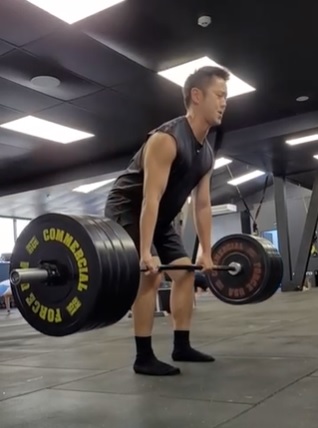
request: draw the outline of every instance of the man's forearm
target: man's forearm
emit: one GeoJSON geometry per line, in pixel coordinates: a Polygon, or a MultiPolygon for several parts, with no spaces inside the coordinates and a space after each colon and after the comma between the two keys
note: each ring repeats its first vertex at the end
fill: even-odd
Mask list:
{"type": "Polygon", "coordinates": [[[211,238],[212,220],[211,205],[206,205],[208,206],[201,208],[194,208],[194,221],[198,238],[202,248],[202,252],[206,254],[211,253],[211,238]]]}
{"type": "Polygon", "coordinates": [[[142,205],[141,213],[140,218],[140,253],[145,254],[150,253],[151,247],[153,241],[154,233],[157,221],[159,205],[159,201],[153,199],[147,200],[144,199],[142,205]]]}

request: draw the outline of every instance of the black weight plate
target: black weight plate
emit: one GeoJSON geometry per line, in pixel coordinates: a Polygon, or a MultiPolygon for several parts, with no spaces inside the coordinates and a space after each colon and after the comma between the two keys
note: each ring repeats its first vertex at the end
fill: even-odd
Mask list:
{"type": "Polygon", "coordinates": [[[128,234],[120,225],[113,221],[108,219],[94,219],[103,229],[113,244],[114,250],[117,256],[120,275],[120,281],[118,281],[116,289],[116,311],[115,315],[118,322],[130,310],[138,291],[140,274],[138,254],[132,240],[128,234]]]}
{"type": "Polygon", "coordinates": [[[213,260],[216,265],[227,265],[233,262],[239,262],[242,266],[242,271],[237,275],[232,275],[226,271],[213,271],[208,276],[208,284],[213,294],[219,299],[224,302],[235,305],[250,304],[258,301],[268,286],[271,274],[271,254],[268,247],[262,243],[262,239],[257,237],[245,234],[235,234],[223,238],[216,243],[212,249],[212,254],[213,260]]]}
{"type": "Polygon", "coordinates": [[[271,276],[270,276],[267,288],[262,294],[258,302],[263,302],[267,300],[273,296],[277,291],[280,288],[283,276],[283,262],[279,252],[273,245],[271,242],[263,238],[263,246],[267,245],[268,250],[266,250],[270,253],[271,265],[271,276]]]}
{"type": "Polygon", "coordinates": [[[97,306],[95,310],[99,322],[101,326],[105,326],[113,324],[122,318],[121,303],[119,300],[118,291],[121,278],[120,260],[116,251],[116,246],[120,245],[116,241],[116,235],[109,236],[102,227],[102,223],[99,223],[97,218],[90,218],[90,220],[94,225],[95,231],[103,237],[103,248],[101,251],[101,256],[104,260],[108,259],[108,263],[103,263],[101,295],[97,306]]]}
{"type": "MultiPolygon", "coordinates": [[[[120,285],[127,270],[122,264],[118,250],[119,243],[117,237],[113,234],[108,232],[101,222],[98,226],[108,239],[107,247],[111,247],[112,255],[112,264],[111,269],[115,272],[115,277],[114,281],[110,284],[105,281],[103,282],[103,286],[104,298],[108,299],[107,309],[109,318],[114,323],[118,322],[124,315],[122,312],[122,303],[120,299],[120,285]],[[111,295],[110,292],[110,286],[111,288],[111,295]]],[[[101,306],[101,312],[103,309],[101,306]]]]}
{"type": "Polygon", "coordinates": [[[138,290],[139,278],[139,269],[136,270],[136,260],[138,269],[139,263],[137,252],[131,239],[124,229],[110,220],[93,217],[85,217],[85,226],[87,230],[91,235],[99,252],[102,263],[101,281],[102,283],[101,292],[94,311],[94,315],[87,323],[90,328],[96,328],[111,325],[118,321],[128,312],[132,305],[138,290]],[[136,282],[136,273],[137,271],[138,277],[136,282]]]}
{"type": "Polygon", "coordinates": [[[17,286],[12,286],[12,292],[18,308],[25,319],[32,327],[46,335],[55,336],[65,336],[86,328],[86,324],[95,308],[100,291],[101,284],[100,279],[101,263],[99,255],[94,242],[81,223],[82,218],[56,214],[45,214],[30,222],[17,239],[11,259],[10,270],[24,268],[34,268],[45,261],[61,265],[69,274],[63,285],[51,285],[35,283],[21,284],[17,286]]]}
{"type": "Polygon", "coordinates": [[[87,322],[86,329],[96,329],[114,324],[115,320],[112,314],[112,311],[115,305],[114,286],[118,280],[118,272],[115,268],[116,260],[114,260],[115,255],[112,245],[104,231],[97,225],[92,217],[86,217],[83,221],[86,229],[94,242],[100,258],[101,262],[100,278],[101,284],[100,292],[93,312],[87,322]]]}

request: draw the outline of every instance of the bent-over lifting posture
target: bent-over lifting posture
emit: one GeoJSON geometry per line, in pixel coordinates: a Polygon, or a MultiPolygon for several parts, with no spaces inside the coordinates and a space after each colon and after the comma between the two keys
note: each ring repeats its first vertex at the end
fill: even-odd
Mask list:
{"type": "MultiPolygon", "coordinates": [[[[157,290],[162,278],[157,269],[158,264],[192,264],[183,246],[182,239],[172,226],[172,222],[183,206],[192,191],[195,225],[201,247],[201,254],[197,262],[207,270],[212,268],[211,249],[211,215],[210,180],[214,162],[213,150],[207,140],[207,136],[211,127],[220,125],[226,107],[228,71],[217,67],[203,67],[188,77],[184,85],[183,91],[186,114],[162,125],[150,133],[148,139],[132,159],[126,170],[116,180],[106,202],[105,215],[119,223],[133,239],[140,256],[140,267],[149,269],[146,274],[142,274],[138,294],[133,306],[133,319],[137,354],[134,366],[135,373],[151,375],[172,375],[181,373],[178,368],[158,360],[153,351],[151,342],[157,290]]],[[[186,271],[168,271],[173,282],[171,293],[171,310],[174,332],[174,345],[172,356],[173,361],[207,362],[214,361],[213,357],[191,348],[189,336],[194,296],[194,273],[186,271]]]]}

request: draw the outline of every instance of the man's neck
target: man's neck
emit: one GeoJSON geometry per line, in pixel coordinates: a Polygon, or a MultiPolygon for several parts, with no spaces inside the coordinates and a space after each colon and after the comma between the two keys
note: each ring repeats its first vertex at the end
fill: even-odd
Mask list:
{"type": "Polygon", "coordinates": [[[186,117],[195,137],[199,143],[203,144],[209,131],[210,127],[202,118],[195,115],[191,112],[187,112],[186,117]]]}

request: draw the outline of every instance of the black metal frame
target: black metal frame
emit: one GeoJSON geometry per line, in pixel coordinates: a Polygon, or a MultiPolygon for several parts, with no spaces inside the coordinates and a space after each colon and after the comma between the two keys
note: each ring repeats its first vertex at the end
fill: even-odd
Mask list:
{"type": "Polygon", "coordinates": [[[282,283],[281,288],[282,291],[290,291],[293,289],[291,285],[292,275],[292,268],[288,222],[288,214],[286,197],[285,180],[283,177],[278,177],[274,176],[274,195],[276,215],[277,230],[279,246],[279,250],[283,261],[284,271],[282,283]]]}
{"type": "Polygon", "coordinates": [[[286,198],[285,183],[285,179],[281,177],[274,177],[275,203],[277,228],[279,243],[279,250],[283,260],[284,270],[284,274],[281,289],[284,291],[296,291],[302,288],[305,278],[311,251],[312,245],[316,230],[318,218],[318,174],[317,172],[314,182],[309,206],[301,241],[299,248],[295,269],[292,269],[288,220],[288,214],[286,198]]]}
{"type": "Polygon", "coordinates": [[[313,241],[315,234],[317,225],[318,217],[318,174],[317,172],[314,182],[309,206],[305,224],[300,245],[295,268],[295,272],[292,280],[291,285],[294,289],[301,287],[304,282],[312,247],[313,241]]]}

